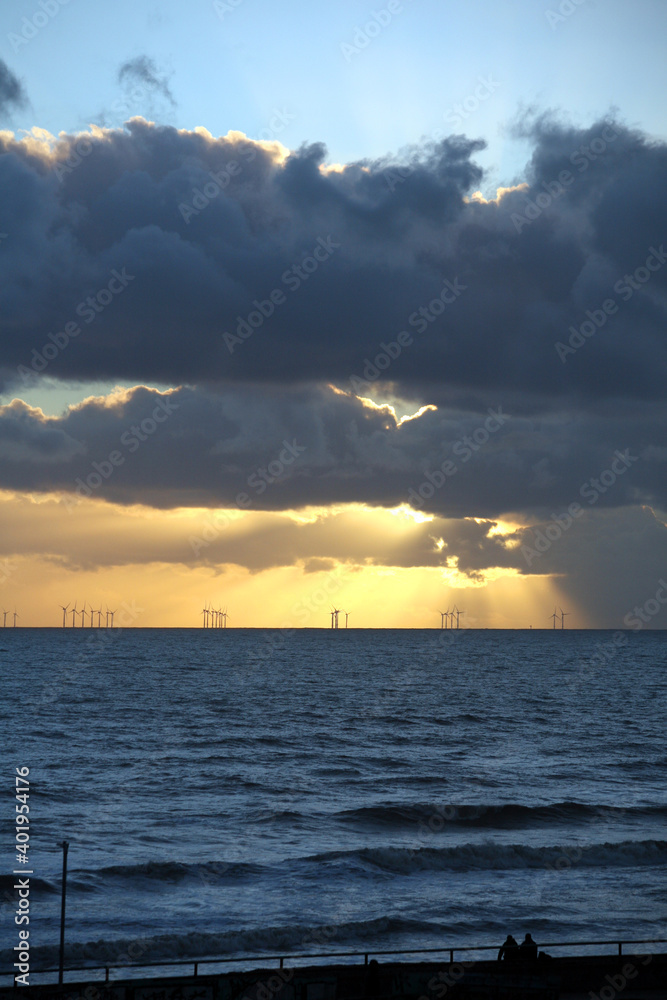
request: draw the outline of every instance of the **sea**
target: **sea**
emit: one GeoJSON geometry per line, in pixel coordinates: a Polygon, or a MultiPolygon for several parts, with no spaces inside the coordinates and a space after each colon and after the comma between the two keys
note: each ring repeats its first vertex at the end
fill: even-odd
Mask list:
{"type": "Polygon", "coordinates": [[[416,958],[421,949],[498,946],[510,932],[519,940],[529,931],[540,947],[558,955],[570,943],[667,938],[667,632],[546,630],[182,629],[14,629],[0,634],[1,845],[0,983],[10,984],[18,933],[15,870],[31,872],[29,904],[31,969],[58,965],[63,842],[68,841],[65,966],[117,965],[217,958],[258,966],[258,956],[345,952],[416,958]],[[15,769],[27,769],[29,786],[28,866],[18,861],[15,844],[15,769]]]}

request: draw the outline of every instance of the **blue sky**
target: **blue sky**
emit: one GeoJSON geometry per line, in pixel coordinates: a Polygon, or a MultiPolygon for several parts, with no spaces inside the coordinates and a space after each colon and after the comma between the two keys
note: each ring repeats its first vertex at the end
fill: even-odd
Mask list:
{"type": "Polygon", "coordinates": [[[276,134],[289,147],[323,140],[333,161],[347,161],[394,152],[440,128],[486,138],[490,149],[479,159],[489,170],[488,187],[508,183],[521,171],[525,149],[509,137],[508,127],[522,107],[557,109],[581,125],[617,106],[623,119],[663,138],[667,130],[665,119],[667,5],[661,0],[522,0],[447,2],[440,0],[344,0],[306,3],[302,0],[226,0],[194,2],[118,0],[113,4],[42,0],[59,9],[26,45],[11,40],[40,9],[38,0],[12,0],[0,10],[0,55],[23,81],[32,105],[5,123],[16,129],[37,125],[55,133],[80,129],[95,121],[120,126],[124,117],[139,113],[188,130],[201,124],[217,135],[236,128],[255,138],[268,128],[277,108],[291,118],[276,134]],[[128,96],[116,77],[120,64],[146,54],[168,82],[174,103],[159,95],[128,96]],[[481,78],[496,81],[495,90],[456,129],[451,126],[455,105],[473,96],[481,78]],[[374,11],[385,24],[366,33],[365,26],[375,24],[374,11]],[[343,50],[358,40],[363,48],[343,50]]]}

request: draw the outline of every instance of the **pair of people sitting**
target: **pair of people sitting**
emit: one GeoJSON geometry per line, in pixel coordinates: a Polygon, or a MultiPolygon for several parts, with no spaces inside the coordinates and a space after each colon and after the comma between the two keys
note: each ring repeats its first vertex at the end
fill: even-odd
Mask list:
{"type": "Polygon", "coordinates": [[[498,952],[498,960],[503,959],[509,963],[518,964],[516,963],[529,964],[537,960],[538,954],[538,947],[528,932],[520,946],[510,933],[498,952]]]}

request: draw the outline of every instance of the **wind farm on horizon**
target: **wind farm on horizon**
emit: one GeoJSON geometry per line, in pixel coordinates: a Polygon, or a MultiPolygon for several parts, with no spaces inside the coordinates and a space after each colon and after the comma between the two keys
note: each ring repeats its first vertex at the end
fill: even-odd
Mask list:
{"type": "Polygon", "coordinates": [[[64,605],[59,605],[62,611],[62,627],[77,627],[76,622],[76,616],[80,614],[81,620],[78,627],[114,628],[114,615],[118,609],[109,609],[108,605],[103,612],[101,608],[95,610],[90,604],[87,609],[85,600],[82,609],[77,609],[77,603],[64,605]],[[71,614],[71,625],[68,626],[67,619],[68,614],[71,614]],[[101,622],[103,613],[105,615],[105,624],[103,627],[101,622]],[[97,614],[97,624],[95,627],[94,619],[97,614]],[[86,627],[86,616],[90,617],[86,627]]]}
{"type": "MultiPolygon", "coordinates": [[[[58,606],[63,616],[59,624],[61,628],[90,628],[101,629],[126,628],[126,625],[116,626],[115,619],[117,608],[111,609],[107,606],[95,608],[85,600],[82,607],[78,608],[78,602],[58,606]]],[[[229,615],[227,607],[215,607],[209,602],[198,612],[202,617],[201,627],[208,629],[227,629],[229,615]]],[[[440,616],[440,630],[483,629],[488,627],[478,624],[465,626],[461,624],[461,618],[466,612],[455,605],[450,609],[437,611],[440,616]]],[[[329,630],[348,629],[351,612],[343,609],[332,606],[329,612],[329,630]],[[341,620],[342,615],[346,616],[344,626],[341,620]]],[[[552,622],[551,630],[562,630],[566,629],[565,618],[573,613],[554,606],[554,610],[546,619],[552,622]]],[[[13,611],[2,608],[2,628],[17,627],[17,621],[21,616],[15,607],[13,611]]],[[[531,631],[535,627],[531,624],[523,627],[531,631]]],[[[248,629],[255,626],[241,626],[248,629]]],[[[257,626],[263,628],[273,626],[257,626]]]]}
{"type": "Polygon", "coordinates": [[[332,608],[330,613],[331,615],[331,622],[330,629],[339,629],[339,614],[345,614],[345,628],[348,628],[348,622],[349,616],[351,612],[336,608],[332,608]]]}
{"type": "Polygon", "coordinates": [[[202,628],[227,628],[227,623],[228,613],[226,609],[215,609],[206,605],[201,611],[203,618],[202,628]]]}
{"type": "MultiPolygon", "coordinates": [[[[572,613],[567,612],[560,608],[560,628],[563,629],[565,628],[565,623],[564,621],[565,617],[570,615],[572,613]]],[[[557,620],[559,616],[557,611],[554,606],[554,611],[549,617],[550,620],[553,620],[553,629],[557,629],[557,620]]]]}
{"type": "Polygon", "coordinates": [[[441,619],[441,629],[460,629],[460,616],[465,613],[463,610],[458,609],[456,604],[450,612],[449,608],[445,611],[440,611],[441,619]],[[454,625],[454,618],[456,618],[456,625],[454,625]]]}

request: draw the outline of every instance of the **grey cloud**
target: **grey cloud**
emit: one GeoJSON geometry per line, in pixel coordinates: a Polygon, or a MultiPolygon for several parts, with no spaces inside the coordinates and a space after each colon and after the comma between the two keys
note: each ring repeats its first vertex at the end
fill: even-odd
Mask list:
{"type": "MultiPolygon", "coordinates": [[[[389,507],[410,501],[435,517],[407,543],[377,538],[343,548],[334,530],[258,524],[256,558],[241,539],[213,545],[200,558],[214,567],[231,559],[258,571],[270,560],[299,561],[311,572],[337,559],[386,560],[387,564],[443,566],[450,557],[471,579],[491,567],[559,576],[565,597],[589,609],[593,621],[615,623],[651,586],[665,553],[665,526],[648,508],[667,510],[665,382],[667,299],[667,146],[617,122],[601,121],[580,129],[544,117],[522,125],[534,148],[520,186],[489,203],[471,197],[484,178],[474,159],[482,144],[460,136],[406,151],[401,156],[324,171],[325,148],[317,142],[286,155],[237,135],[220,138],[131,120],[126,129],[58,138],[50,151],[2,137],[0,180],[6,196],[2,225],[13,237],[0,243],[0,345],[4,382],[20,387],[36,368],[55,378],[143,381],[185,386],[171,396],[178,408],[133,450],[121,437],[150,417],[162,397],[144,387],[104,402],[92,401],[49,421],[19,404],[0,413],[0,485],[16,490],[70,491],[117,450],[124,461],[90,493],[93,498],[163,507],[232,505],[245,492],[255,512],[354,502],[389,507]],[[438,406],[399,424],[389,409],[374,408],[331,386],[438,406]],[[584,511],[556,543],[529,564],[521,550],[576,502],[584,511]],[[463,462],[460,443],[482,427],[491,407],[512,416],[463,462]],[[288,441],[306,449],[264,490],[252,484],[285,447],[288,441]],[[526,525],[505,542],[490,530],[498,517],[526,525]],[[224,338],[252,315],[253,333],[228,348],[224,338]],[[339,245],[321,261],[312,253],[324,240],[339,245]],[[571,342],[579,345],[559,358],[555,344],[571,342]],[[436,482],[447,459],[458,469],[436,482]],[[277,289],[283,298],[272,310],[270,295],[277,289]],[[113,272],[130,276],[120,289],[113,272]]],[[[148,63],[127,70],[123,80],[149,75],[156,70],[148,63]]]]}
{"type": "MultiPolygon", "coordinates": [[[[41,416],[41,411],[33,410],[17,400],[2,409],[2,433],[0,437],[0,465],[4,462],[26,468],[32,467],[34,471],[34,481],[38,489],[43,489],[49,479],[49,467],[53,470],[67,466],[77,454],[81,455],[85,453],[85,448],[81,442],[71,437],[59,424],[58,420],[44,420],[41,416]]],[[[56,472],[56,476],[61,476],[61,472],[56,472]]]]}
{"type": "Polygon", "coordinates": [[[134,83],[139,83],[150,91],[154,91],[162,96],[174,107],[176,103],[168,84],[166,75],[160,76],[154,60],[144,54],[128,60],[122,64],[118,71],[118,82],[130,86],[134,83]]]}
{"type": "Polygon", "coordinates": [[[19,109],[26,106],[27,102],[27,95],[24,87],[19,79],[1,58],[0,60],[0,113],[3,117],[7,115],[13,110],[19,109]]]}
{"type": "MultiPolygon", "coordinates": [[[[554,530],[554,521],[548,521],[532,526],[519,534],[521,546],[515,554],[529,553],[521,559],[530,572],[554,575],[570,605],[581,609],[599,627],[637,626],[626,620],[627,616],[653,598],[661,580],[667,580],[667,525],[648,507],[633,507],[622,511],[598,509],[590,510],[575,518],[567,528],[565,518],[561,522],[561,534],[554,530]],[[539,532],[546,539],[547,528],[554,540],[544,552],[534,557],[536,540],[539,532]]],[[[661,628],[667,627],[667,612],[663,606],[660,613],[642,624],[648,627],[661,628]]]]}
{"type": "Polygon", "coordinates": [[[499,400],[487,410],[427,409],[412,418],[399,422],[390,408],[367,405],[355,396],[321,385],[304,385],[287,393],[275,386],[248,386],[205,390],[185,387],[165,394],[141,386],[115,396],[88,400],[58,418],[45,418],[18,401],[0,411],[0,481],[7,489],[88,491],[79,484],[93,483],[89,495],[124,504],[139,502],[161,508],[181,506],[233,506],[242,493],[253,510],[283,510],[315,505],[355,502],[387,507],[409,504],[420,511],[454,519],[469,516],[492,519],[511,513],[535,520],[550,519],[576,502],[584,509],[648,504],[667,509],[664,441],[666,420],[659,406],[628,404],[604,418],[594,413],[531,416],[510,414],[499,400]],[[53,461],[51,440],[80,442],[79,448],[53,461]],[[30,440],[30,460],[5,446],[18,438],[30,440]],[[109,456],[115,451],[122,459],[111,470],[109,456]],[[41,447],[48,459],[36,461],[41,447]]]}
{"type": "Polygon", "coordinates": [[[500,393],[538,411],[558,400],[658,399],[664,386],[667,266],[661,265],[633,288],[626,282],[656,249],[661,260],[667,228],[667,147],[617,123],[601,121],[584,130],[540,122],[531,128],[534,154],[527,168],[526,188],[510,191],[495,203],[469,200],[483,177],[473,158],[481,144],[458,136],[408,152],[402,178],[395,180],[398,161],[368,161],[323,173],[321,143],[305,147],[280,160],[268,148],[235,136],[217,139],[133,120],[126,128],[91,137],[80,154],[82,137],[61,137],[50,157],[39,158],[23,144],[4,139],[0,175],[5,190],[16,193],[8,208],[15,238],[2,252],[0,343],[6,380],[15,378],[17,365],[29,368],[37,351],[69,321],[76,321],[78,304],[106,283],[113,268],[127,267],[136,279],[48,368],[53,377],[236,383],[262,380],[278,385],[321,379],[347,385],[404,329],[415,339],[377,380],[391,380],[403,395],[439,403],[446,392],[484,404],[500,393]],[[611,298],[618,307],[563,363],[556,350],[611,298]],[[327,238],[341,245],[290,288],[286,279],[327,238]],[[258,329],[230,353],[222,334],[234,332],[254,312],[258,329]],[[444,305],[439,299],[447,279],[462,291],[444,305]],[[284,300],[264,319],[257,309],[269,312],[271,291],[281,291],[284,300]],[[564,187],[558,179],[568,170],[572,181],[564,187]]]}

